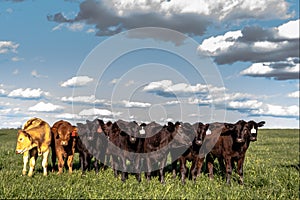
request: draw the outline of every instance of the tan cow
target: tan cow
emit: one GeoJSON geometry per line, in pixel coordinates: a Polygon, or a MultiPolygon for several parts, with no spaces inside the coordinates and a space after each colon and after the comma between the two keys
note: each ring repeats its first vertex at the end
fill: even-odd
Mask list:
{"type": "Polygon", "coordinates": [[[29,164],[30,168],[27,176],[32,176],[35,165],[36,157],[37,159],[37,154],[43,156],[42,165],[43,169],[43,173],[45,176],[47,175],[48,157],[50,151],[51,139],[51,132],[49,124],[41,119],[37,118],[32,118],[25,123],[22,130],[18,131],[17,137],[16,154],[23,154],[23,169],[22,174],[26,176],[27,168],[27,164],[30,156],[30,162],[29,164]]]}
{"type": "Polygon", "coordinates": [[[51,170],[54,170],[55,163],[56,161],[56,156],[58,159],[58,174],[62,174],[64,165],[64,160],[67,159],[68,169],[69,167],[69,173],[72,173],[73,160],[75,151],[76,139],[76,127],[72,126],[69,122],[61,120],[59,121],[58,121],[52,126],[51,130],[53,139],[51,144],[52,148],[52,161],[53,169],[51,170]]]}

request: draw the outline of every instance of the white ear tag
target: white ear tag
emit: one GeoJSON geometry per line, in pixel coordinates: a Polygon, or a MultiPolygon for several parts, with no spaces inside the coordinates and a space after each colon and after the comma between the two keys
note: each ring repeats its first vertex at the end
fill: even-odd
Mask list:
{"type": "Polygon", "coordinates": [[[145,133],[144,127],[142,127],[142,129],[138,132],[142,135],[146,134],[145,133]]]}
{"type": "Polygon", "coordinates": [[[256,133],[256,129],[254,127],[251,129],[251,133],[254,134],[256,133]]]}
{"type": "Polygon", "coordinates": [[[208,129],[207,128],[206,135],[210,135],[211,133],[211,131],[212,130],[208,129]]]}

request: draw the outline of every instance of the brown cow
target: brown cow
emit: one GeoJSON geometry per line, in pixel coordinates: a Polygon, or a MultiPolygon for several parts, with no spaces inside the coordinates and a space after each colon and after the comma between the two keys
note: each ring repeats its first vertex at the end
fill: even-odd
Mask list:
{"type": "Polygon", "coordinates": [[[51,144],[52,148],[52,161],[53,167],[55,166],[56,158],[57,156],[58,160],[58,174],[61,174],[63,171],[64,163],[64,159],[67,159],[67,164],[69,169],[69,173],[72,173],[72,169],[75,150],[76,140],[76,127],[72,126],[69,122],[61,120],[54,123],[54,124],[51,129],[53,139],[51,144]],[[71,135],[74,134],[75,132],[75,135],[71,135]]]}
{"type": "Polygon", "coordinates": [[[41,119],[37,118],[32,118],[25,123],[23,129],[18,131],[17,137],[16,154],[23,154],[23,170],[21,174],[26,175],[28,160],[30,156],[30,165],[29,163],[30,168],[28,174],[30,177],[33,175],[33,171],[35,166],[35,162],[37,157],[37,153],[43,156],[42,165],[43,169],[43,173],[46,177],[47,173],[48,157],[50,150],[49,148],[51,144],[51,132],[49,124],[41,119]]]}
{"type": "MultiPolygon", "coordinates": [[[[249,122],[245,122],[244,120],[240,120],[234,124],[230,124],[234,128],[227,130],[223,130],[218,134],[220,134],[216,141],[214,146],[206,158],[208,170],[209,170],[209,176],[212,180],[213,176],[213,163],[215,158],[218,158],[221,168],[225,169],[226,175],[227,184],[230,184],[230,180],[233,166],[234,162],[237,162],[237,171],[240,178],[238,183],[243,184],[243,165],[245,157],[246,152],[250,144],[250,141],[255,141],[256,137],[257,127],[262,127],[265,123],[264,121],[257,123],[253,121],[249,122]],[[254,133],[252,135],[250,130],[254,133]],[[255,128],[255,133],[253,132],[255,128]],[[224,164],[224,160],[225,162],[225,167],[224,164]]],[[[225,127],[229,125],[225,123],[225,127]]]]}

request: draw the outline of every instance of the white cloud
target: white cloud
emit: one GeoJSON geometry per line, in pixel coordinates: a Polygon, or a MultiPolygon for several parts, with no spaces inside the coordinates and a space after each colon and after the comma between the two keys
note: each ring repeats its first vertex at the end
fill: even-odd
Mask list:
{"type": "Polygon", "coordinates": [[[63,97],[60,99],[64,102],[71,103],[76,103],[93,104],[101,104],[108,105],[112,104],[107,100],[103,99],[96,99],[95,95],[92,95],[88,96],[84,96],[68,97],[63,97]]]}
{"type": "Polygon", "coordinates": [[[198,50],[206,53],[211,56],[215,56],[219,54],[219,52],[227,51],[230,47],[234,45],[236,40],[240,37],[242,36],[242,34],[240,30],[236,31],[230,31],[224,34],[225,35],[220,35],[215,37],[211,37],[207,39],[206,39],[199,45],[198,50]]]}
{"type": "Polygon", "coordinates": [[[115,84],[120,80],[117,78],[114,79],[113,78],[110,82],[110,84],[114,85],[115,84]]]}
{"type": "Polygon", "coordinates": [[[185,83],[179,83],[175,84],[170,80],[162,80],[160,81],[152,82],[143,88],[143,91],[152,92],[157,94],[161,96],[177,96],[175,95],[182,96],[188,96],[192,94],[201,93],[208,93],[208,92],[212,93],[225,91],[225,87],[216,87],[211,85],[207,85],[201,84],[192,85],[185,83]]]}
{"type": "Polygon", "coordinates": [[[122,104],[124,104],[126,108],[133,108],[131,107],[139,108],[143,108],[150,107],[151,105],[150,103],[138,102],[132,102],[125,100],[124,101],[123,99],[122,104]]]}
{"type": "Polygon", "coordinates": [[[282,25],[277,28],[278,30],[278,35],[281,37],[291,39],[295,39],[299,38],[299,26],[300,22],[298,18],[297,20],[290,21],[282,25]]]}
{"type": "Polygon", "coordinates": [[[240,61],[256,63],[269,62],[279,62],[286,61],[290,58],[299,58],[299,19],[297,20],[290,21],[277,27],[264,28],[257,26],[245,26],[242,30],[230,31],[222,35],[214,36],[206,39],[198,46],[198,51],[203,54],[203,53],[213,57],[215,62],[219,64],[229,64],[240,61]]]}
{"type": "Polygon", "coordinates": [[[299,98],[299,95],[300,91],[296,91],[291,93],[290,94],[289,92],[288,97],[295,98],[299,98]]]}
{"type": "Polygon", "coordinates": [[[106,109],[99,109],[94,108],[90,109],[85,109],[79,112],[79,116],[101,116],[110,117],[116,115],[117,115],[117,116],[121,114],[122,113],[117,112],[119,113],[114,113],[106,109]]]}
{"type": "Polygon", "coordinates": [[[125,86],[128,87],[134,84],[136,82],[133,80],[129,80],[126,84],[125,82],[125,86]]]}
{"type": "Polygon", "coordinates": [[[14,62],[17,62],[23,60],[24,60],[24,58],[20,58],[20,57],[15,56],[10,59],[14,62]]]}
{"type": "Polygon", "coordinates": [[[33,106],[28,108],[28,111],[39,112],[58,112],[63,110],[65,108],[59,105],[55,105],[51,103],[48,103],[40,102],[38,103],[37,104],[33,106]]]}
{"type": "Polygon", "coordinates": [[[41,88],[35,89],[30,88],[22,89],[24,88],[20,88],[12,91],[6,96],[14,98],[35,99],[37,99],[41,98],[45,96],[50,96],[50,94],[49,92],[45,92],[40,89],[41,88]]]}
{"type": "Polygon", "coordinates": [[[73,23],[67,26],[69,30],[76,32],[77,31],[82,31],[85,25],[83,24],[85,23],[73,23]]]}
{"type": "Polygon", "coordinates": [[[112,35],[122,31],[142,27],[160,27],[167,28],[191,35],[203,35],[209,25],[214,22],[221,23],[232,21],[238,21],[250,19],[268,19],[289,18],[288,11],[288,3],[283,0],[244,0],[226,1],[220,0],[210,1],[188,0],[190,1],[175,0],[131,1],[114,0],[92,1],[85,0],[80,5],[80,10],[76,17],[72,19],[67,19],[63,13],[58,13],[52,16],[48,16],[48,20],[53,21],[72,24],[77,22],[81,23],[83,22],[90,25],[94,25],[98,29],[96,34],[100,36],[107,35],[112,35]]]}
{"type": "Polygon", "coordinates": [[[228,107],[232,109],[236,109],[243,110],[241,109],[251,110],[260,108],[263,104],[263,103],[256,100],[247,100],[245,101],[231,101],[228,103],[228,107]]]}
{"type": "Polygon", "coordinates": [[[298,105],[286,106],[276,105],[268,104],[264,104],[259,109],[251,111],[252,114],[257,115],[265,116],[284,117],[292,117],[299,118],[299,107],[298,105]]]}
{"type": "Polygon", "coordinates": [[[42,75],[40,74],[35,70],[34,69],[31,73],[32,76],[36,78],[48,78],[48,76],[42,75]]]}
{"type": "Polygon", "coordinates": [[[70,79],[60,84],[62,85],[59,86],[64,87],[79,87],[84,86],[93,81],[93,78],[91,78],[87,76],[76,76],[78,77],[73,77],[70,79]]]}
{"type": "Polygon", "coordinates": [[[17,53],[17,49],[19,46],[20,45],[16,43],[11,41],[0,41],[0,54],[9,53],[9,52],[16,53],[17,53]]]}
{"type": "Polygon", "coordinates": [[[66,113],[61,114],[55,115],[55,118],[60,119],[71,120],[75,119],[76,120],[82,120],[83,118],[83,117],[76,114],[66,113]]]}
{"type": "Polygon", "coordinates": [[[5,115],[6,116],[19,114],[21,110],[20,108],[8,108],[4,109],[0,109],[0,115],[5,115]]]}
{"type": "Polygon", "coordinates": [[[251,66],[244,70],[239,73],[242,75],[244,75],[258,77],[268,77],[273,78],[276,80],[298,79],[299,79],[299,72],[300,74],[299,66],[299,59],[294,58],[290,58],[286,60],[288,61],[282,62],[275,62],[255,63],[251,65],[251,66]],[[298,60],[298,61],[295,62],[295,60],[298,60]]]}

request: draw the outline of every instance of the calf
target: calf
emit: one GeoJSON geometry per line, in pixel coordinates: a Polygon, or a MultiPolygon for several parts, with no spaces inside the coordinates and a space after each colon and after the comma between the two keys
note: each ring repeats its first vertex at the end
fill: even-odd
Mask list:
{"type": "Polygon", "coordinates": [[[65,159],[67,159],[67,163],[69,170],[70,175],[72,172],[73,162],[75,150],[76,140],[76,135],[71,135],[76,131],[74,126],[72,126],[69,122],[61,120],[56,122],[55,122],[51,129],[52,135],[52,141],[51,145],[52,149],[52,159],[53,171],[56,161],[56,156],[58,159],[58,174],[60,174],[63,172],[64,162],[65,164],[65,159]]]}
{"type": "Polygon", "coordinates": [[[121,180],[124,182],[126,179],[126,174],[128,171],[136,173],[136,178],[139,182],[141,181],[140,168],[140,155],[143,149],[143,139],[138,137],[138,131],[139,125],[135,122],[127,122],[120,119],[111,125],[109,136],[109,146],[108,144],[109,153],[112,154],[112,159],[115,176],[117,176],[117,170],[123,171],[122,172],[121,180]],[[127,167],[126,162],[128,159],[130,162],[130,166],[135,168],[130,169],[127,167]]]}
{"type": "MultiPolygon", "coordinates": [[[[249,123],[241,120],[236,123],[231,125],[225,123],[224,126],[230,126],[230,128],[225,130],[221,130],[220,135],[211,151],[207,156],[207,164],[209,172],[209,176],[212,180],[213,176],[213,162],[215,158],[218,158],[221,167],[224,168],[225,166],[226,180],[227,184],[230,184],[230,180],[232,172],[232,166],[234,162],[237,162],[237,170],[240,178],[239,181],[240,184],[243,184],[243,165],[245,157],[246,152],[250,144],[251,133],[250,132],[249,123]],[[226,162],[224,167],[223,159],[226,162]]],[[[264,122],[260,122],[258,126],[263,126],[264,122]]]]}
{"type": "Polygon", "coordinates": [[[186,128],[187,124],[183,124],[178,122],[174,124],[169,122],[167,126],[162,126],[154,122],[150,122],[152,123],[146,125],[144,129],[146,134],[146,137],[144,143],[144,148],[145,158],[147,165],[147,172],[146,174],[147,180],[150,180],[150,176],[152,171],[152,162],[159,162],[160,181],[163,185],[165,183],[164,176],[164,167],[166,166],[166,162],[168,154],[172,148],[186,148],[190,145],[194,135],[192,134],[188,134],[182,130],[187,130],[186,128]]]}
{"type": "Polygon", "coordinates": [[[86,123],[87,124],[77,123],[79,138],[80,136],[80,141],[78,145],[77,144],[77,149],[80,154],[80,158],[81,166],[83,173],[88,169],[91,162],[91,160],[94,156],[94,161],[93,163],[95,170],[96,173],[98,173],[100,165],[100,162],[104,163],[106,150],[107,146],[107,142],[108,142],[106,134],[104,132],[105,128],[104,127],[105,125],[103,121],[98,119],[96,119],[92,121],[87,120],[86,123]]]}
{"type": "Polygon", "coordinates": [[[193,126],[189,127],[194,134],[195,136],[192,142],[192,145],[179,157],[180,167],[181,176],[181,180],[184,185],[185,181],[185,177],[187,172],[186,162],[187,160],[192,162],[192,164],[190,172],[194,181],[196,180],[196,177],[200,175],[202,166],[203,165],[204,157],[199,155],[201,146],[204,140],[206,135],[206,131],[208,130],[209,124],[204,124],[200,122],[201,123],[195,123],[193,126]]]}
{"type": "Polygon", "coordinates": [[[50,151],[51,139],[51,132],[49,124],[41,119],[37,118],[32,118],[25,123],[23,129],[18,131],[17,137],[16,154],[23,154],[23,169],[22,174],[26,176],[27,168],[26,170],[29,157],[30,157],[30,162],[29,164],[30,168],[28,174],[28,176],[32,177],[36,159],[38,154],[43,156],[42,164],[43,170],[43,175],[47,176],[48,156],[50,151]]]}

